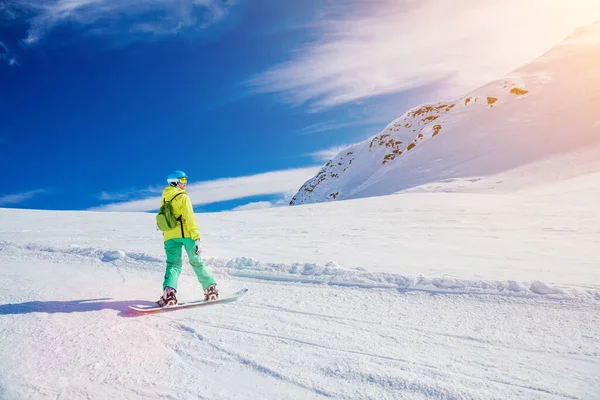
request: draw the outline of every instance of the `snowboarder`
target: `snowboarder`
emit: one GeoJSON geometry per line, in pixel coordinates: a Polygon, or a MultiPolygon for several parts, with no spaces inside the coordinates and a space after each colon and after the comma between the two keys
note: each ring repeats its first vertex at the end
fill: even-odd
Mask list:
{"type": "Polygon", "coordinates": [[[214,278],[209,273],[205,264],[201,259],[202,247],[197,223],[190,198],[186,192],[187,176],[184,171],[176,171],[168,175],[167,181],[170,185],[163,189],[160,214],[164,214],[167,208],[174,218],[172,228],[165,228],[163,223],[164,248],[166,253],[166,270],[163,283],[163,296],[155,303],[161,307],[178,304],[176,296],[178,281],[182,267],[182,246],[186,251],[190,263],[204,291],[205,300],[209,301],[218,299],[218,292],[214,278]],[[168,207],[163,207],[165,202],[169,202],[168,207]]]}

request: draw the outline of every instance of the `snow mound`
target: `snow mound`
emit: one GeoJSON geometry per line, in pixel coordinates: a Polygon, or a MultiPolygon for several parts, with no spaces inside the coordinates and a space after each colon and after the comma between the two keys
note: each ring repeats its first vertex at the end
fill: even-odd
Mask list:
{"type": "Polygon", "coordinates": [[[311,263],[294,263],[290,264],[264,263],[248,258],[243,257],[224,261],[211,263],[210,265],[227,268],[232,276],[264,280],[320,284],[365,288],[389,288],[404,292],[417,291],[436,293],[459,294],[496,295],[520,297],[542,296],[559,299],[571,299],[596,300],[600,299],[600,291],[594,289],[573,287],[561,288],[539,281],[524,281],[518,282],[514,280],[501,281],[497,280],[468,280],[443,277],[408,276],[400,274],[366,271],[362,268],[346,269],[333,262],[322,265],[311,263]]]}
{"type": "MultiPolygon", "coordinates": [[[[248,257],[239,257],[230,259],[216,258],[205,258],[205,263],[216,274],[271,281],[292,282],[373,289],[395,289],[402,292],[418,291],[422,292],[477,295],[497,295],[519,297],[540,296],[559,299],[575,299],[600,301],[600,290],[575,286],[559,287],[541,281],[485,280],[458,279],[453,277],[415,276],[384,272],[373,272],[361,267],[345,268],[333,261],[324,264],[308,263],[269,263],[258,261],[248,257]]],[[[72,246],[65,248],[28,243],[23,244],[0,241],[0,250],[6,258],[18,260],[28,259],[32,260],[41,259],[57,263],[75,262],[79,264],[112,264],[122,269],[162,271],[165,265],[165,258],[155,258],[143,253],[126,252],[122,250],[109,250],[72,246]]],[[[188,267],[181,272],[185,275],[193,273],[188,267]]]]}
{"type": "Polygon", "coordinates": [[[71,245],[66,248],[58,246],[46,246],[41,244],[31,243],[14,243],[6,241],[0,241],[0,250],[7,256],[12,256],[13,259],[21,259],[24,257],[23,252],[33,253],[33,257],[48,259],[52,261],[60,262],[67,259],[71,260],[74,258],[88,262],[93,261],[97,261],[107,263],[118,261],[133,263],[137,262],[156,263],[164,263],[164,260],[150,256],[144,253],[132,252],[128,252],[118,249],[103,249],[87,247],[81,247],[77,245],[71,245]]]}
{"type": "Polygon", "coordinates": [[[107,262],[116,261],[114,260],[122,259],[126,257],[126,253],[124,251],[120,250],[111,250],[104,252],[104,253],[102,257],[102,261],[107,262]]]}

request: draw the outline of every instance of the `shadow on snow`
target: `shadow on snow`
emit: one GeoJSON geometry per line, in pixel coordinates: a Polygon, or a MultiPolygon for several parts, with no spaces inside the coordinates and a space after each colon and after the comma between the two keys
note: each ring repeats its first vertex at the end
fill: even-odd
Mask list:
{"type": "Polygon", "coordinates": [[[115,301],[109,298],[90,299],[65,301],[33,301],[21,303],[9,304],[4,304],[0,305],[0,315],[12,315],[38,313],[56,314],[59,313],[76,313],[97,311],[109,309],[119,311],[119,316],[130,317],[136,315],[127,307],[144,305],[145,306],[156,305],[153,301],[141,300],[115,301]]]}

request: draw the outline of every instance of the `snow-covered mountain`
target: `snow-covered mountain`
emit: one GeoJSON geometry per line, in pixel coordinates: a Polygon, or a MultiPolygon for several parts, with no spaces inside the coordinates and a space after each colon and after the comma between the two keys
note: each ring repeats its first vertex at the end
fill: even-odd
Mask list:
{"type": "MultiPolygon", "coordinates": [[[[509,74],[502,79],[492,82],[461,97],[441,102],[424,104],[410,110],[392,122],[380,133],[369,139],[346,148],[325,164],[317,175],[306,182],[289,203],[293,205],[389,194],[426,184],[459,180],[476,183],[481,177],[496,175],[515,170],[527,165],[528,179],[524,181],[521,173],[519,183],[539,184],[555,179],[558,175],[571,177],[580,173],[600,171],[600,164],[594,161],[585,168],[566,155],[585,149],[592,161],[600,159],[600,42],[600,22],[578,30],[561,43],[531,63],[509,74]],[[532,168],[531,164],[544,162],[544,168],[532,168]],[[577,164],[577,171],[569,174],[569,169],[577,164]],[[547,162],[559,156],[556,162],[547,162]]],[[[499,180],[506,189],[515,184],[510,178],[499,180]]]]}

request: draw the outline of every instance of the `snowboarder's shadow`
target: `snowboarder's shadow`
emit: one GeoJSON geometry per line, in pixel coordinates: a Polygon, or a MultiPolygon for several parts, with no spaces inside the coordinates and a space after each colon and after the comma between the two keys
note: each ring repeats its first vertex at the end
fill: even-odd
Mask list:
{"type": "Polygon", "coordinates": [[[129,306],[152,305],[156,304],[146,300],[115,301],[110,298],[97,298],[95,299],[89,299],[65,301],[33,301],[21,303],[9,304],[0,304],[0,315],[8,315],[38,313],[56,314],[59,313],[75,313],[105,310],[106,309],[119,311],[119,316],[126,317],[132,317],[137,315],[128,308],[129,306]]]}

